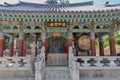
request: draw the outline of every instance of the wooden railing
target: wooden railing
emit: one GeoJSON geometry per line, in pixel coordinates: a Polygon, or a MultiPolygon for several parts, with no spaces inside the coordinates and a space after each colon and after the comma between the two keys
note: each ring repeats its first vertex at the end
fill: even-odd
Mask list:
{"type": "Polygon", "coordinates": [[[54,53],[49,53],[47,56],[47,65],[67,65],[68,60],[67,59],[67,53],[58,53],[52,54],[54,53]]]}

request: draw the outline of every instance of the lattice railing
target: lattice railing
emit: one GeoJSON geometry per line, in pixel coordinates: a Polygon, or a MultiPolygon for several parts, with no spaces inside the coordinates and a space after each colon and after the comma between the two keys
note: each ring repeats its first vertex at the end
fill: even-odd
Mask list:
{"type": "Polygon", "coordinates": [[[79,63],[79,67],[120,67],[120,57],[118,56],[81,56],[77,57],[74,57],[74,60],[79,63]]]}
{"type": "Polygon", "coordinates": [[[0,57],[0,68],[15,68],[16,69],[22,67],[26,67],[30,68],[30,57],[0,57]]]}

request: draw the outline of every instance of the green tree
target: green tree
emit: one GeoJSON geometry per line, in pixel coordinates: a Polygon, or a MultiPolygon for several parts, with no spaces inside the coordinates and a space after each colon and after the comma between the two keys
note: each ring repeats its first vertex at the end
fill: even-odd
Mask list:
{"type": "Polygon", "coordinates": [[[69,4],[69,1],[67,0],[48,0],[44,3],[51,4],[69,4]]]}
{"type": "Polygon", "coordinates": [[[120,45],[120,31],[116,31],[118,32],[115,32],[115,36],[116,44],[119,45],[120,45]]]}
{"type": "Polygon", "coordinates": [[[48,0],[44,3],[51,4],[57,4],[59,2],[56,0],[48,0]]]}
{"type": "Polygon", "coordinates": [[[69,1],[67,0],[59,0],[59,3],[62,4],[69,4],[69,1]]]}

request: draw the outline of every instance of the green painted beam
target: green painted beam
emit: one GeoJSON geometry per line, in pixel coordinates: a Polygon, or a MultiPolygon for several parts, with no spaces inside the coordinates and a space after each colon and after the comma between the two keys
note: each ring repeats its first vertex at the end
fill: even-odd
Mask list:
{"type": "MultiPolygon", "coordinates": [[[[41,33],[43,31],[40,29],[24,29],[22,32],[27,33],[41,33]]],[[[21,32],[20,30],[16,29],[4,29],[4,32],[7,33],[17,33],[21,32]]]]}
{"type": "Polygon", "coordinates": [[[71,33],[72,32],[91,32],[90,29],[72,29],[71,33]]]}
{"type": "Polygon", "coordinates": [[[9,18],[24,19],[28,19],[37,20],[35,19],[41,20],[56,19],[54,20],[61,19],[70,20],[71,19],[76,20],[74,19],[78,20],[76,19],[83,19],[81,20],[86,19],[86,20],[91,19],[95,19],[93,20],[100,19],[112,18],[116,18],[120,17],[120,12],[116,12],[104,13],[90,13],[92,14],[87,13],[86,15],[86,13],[82,14],[84,13],[76,14],[77,13],[67,14],[67,15],[63,13],[61,14],[58,13],[56,16],[56,13],[54,14],[55,13],[51,14],[47,13],[49,14],[36,14],[38,13],[33,14],[29,14],[29,11],[27,15],[26,13],[21,14],[17,14],[13,13],[14,14],[4,13],[0,13],[0,18],[9,18]]]}
{"type": "Polygon", "coordinates": [[[88,29],[72,29],[72,32],[88,32],[86,33],[94,31],[95,32],[109,32],[111,30],[107,29],[96,29],[92,30],[88,29]]]}

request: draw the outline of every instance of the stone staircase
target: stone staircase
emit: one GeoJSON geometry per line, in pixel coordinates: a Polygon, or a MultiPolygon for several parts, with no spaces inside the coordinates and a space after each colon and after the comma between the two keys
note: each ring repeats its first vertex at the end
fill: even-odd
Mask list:
{"type": "Polygon", "coordinates": [[[44,80],[71,80],[70,73],[69,74],[69,69],[66,67],[46,67],[45,70],[44,80]]]}

